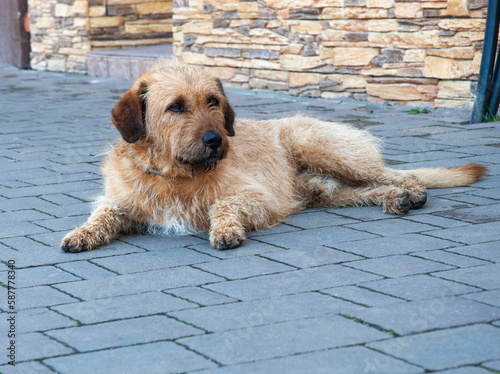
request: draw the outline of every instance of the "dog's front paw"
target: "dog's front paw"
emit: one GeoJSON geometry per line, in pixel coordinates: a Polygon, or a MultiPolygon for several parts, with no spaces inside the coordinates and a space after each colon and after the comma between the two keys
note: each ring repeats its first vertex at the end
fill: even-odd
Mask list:
{"type": "Polygon", "coordinates": [[[94,249],[104,241],[94,235],[90,231],[80,228],[79,228],[72,231],[65,236],[62,241],[61,245],[61,249],[65,252],[77,253],[82,251],[86,251],[94,249]]]}
{"type": "Polygon", "coordinates": [[[233,227],[230,229],[223,229],[225,230],[214,229],[210,234],[210,240],[212,248],[219,249],[219,250],[232,249],[236,248],[242,244],[246,237],[245,232],[242,228],[237,227],[233,227]]]}

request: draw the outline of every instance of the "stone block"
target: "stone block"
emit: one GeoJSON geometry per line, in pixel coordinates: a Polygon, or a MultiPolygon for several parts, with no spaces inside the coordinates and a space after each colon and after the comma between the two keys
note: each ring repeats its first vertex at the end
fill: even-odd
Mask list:
{"type": "Polygon", "coordinates": [[[422,16],[422,10],[423,12],[422,4],[418,2],[412,3],[404,2],[402,3],[395,3],[395,14],[396,18],[417,18],[422,16]]]}
{"type": "Polygon", "coordinates": [[[430,56],[425,58],[424,76],[433,78],[450,79],[466,78],[478,73],[474,70],[474,65],[472,61],[458,61],[453,59],[430,56]]]}
{"type": "Polygon", "coordinates": [[[115,16],[117,17],[94,17],[90,19],[90,24],[92,28],[100,28],[113,27],[122,26],[126,20],[122,17],[115,16]]]}
{"type": "Polygon", "coordinates": [[[150,15],[167,14],[173,12],[173,3],[171,2],[161,1],[163,2],[153,2],[134,5],[138,15],[150,15]]]}
{"type": "Polygon", "coordinates": [[[379,97],[383,99],[390,100],[419,100],[423,97],[416,87],[412,85],[399,84],[395,85],[385,84],[367,84],[367,92],[369,95],[379,97]]]}
{"type": "Polygon", "coordinates": [[[289,74],[289,83],[290,87],[299,87],[309,85],[319,84],[320,82],[320,75],[318,74],[306,73],[293,73],[293,72],[289,74]]]}
{"type": "Polygon", "coordinates": [[[334,52],[333,62],[335,66],[365,66],[369,65],[374,58],[379,55],[379,50],[376,48],[336,48],[334,52]]]}
{"type": "Polygon", "coordinates": [[[441,99],[451,99],[460,97],[461,98],[474,98],[474,94],[472,92],[471,87],[472,81],[447,81],[443,80],[438,83],[438,97],[441,99]]]}

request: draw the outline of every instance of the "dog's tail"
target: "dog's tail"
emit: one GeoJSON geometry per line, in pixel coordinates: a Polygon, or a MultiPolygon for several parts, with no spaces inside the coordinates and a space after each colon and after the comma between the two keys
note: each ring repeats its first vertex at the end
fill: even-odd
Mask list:
{"type": "Polygon", "coordinates": [[[476,182],[482,179],[482,177],[486,174],[487,170],[485,167],[475,163],[469,163],[461,166],[448,168],[447,167],[429,168],[424,168],[409,170],[405,171],[409,174],[417,176],[427,188],[447,188],[465,186],[476,182]]]}

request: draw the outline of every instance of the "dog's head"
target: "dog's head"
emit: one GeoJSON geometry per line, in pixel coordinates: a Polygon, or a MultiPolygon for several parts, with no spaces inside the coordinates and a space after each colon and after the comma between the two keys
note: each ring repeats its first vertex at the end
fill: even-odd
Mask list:
{"type": "Polygon", "coordinates": [[[152,69],[141,76],[122,97],[112,112],[112,121],[126,142],[135,143],[139,141],[150,145],[176,163],[190,170],[212,170],[227,154],[229,147],[228,137],[234,136],[234,112],[229,104],[220,80],[200,69],[174,60],[159,61],[152,69]]]}

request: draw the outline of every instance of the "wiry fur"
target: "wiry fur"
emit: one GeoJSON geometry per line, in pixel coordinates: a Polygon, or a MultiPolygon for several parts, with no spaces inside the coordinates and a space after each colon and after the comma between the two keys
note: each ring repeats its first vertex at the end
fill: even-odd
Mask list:
{"type": "Polygon", "coordinates": [[[200,69],[175,61],[160,61],[152,70],[141,76],[123,96],[112,112],[112,121],[123,137],[110,149],[102,167],[105,178],[105,196],[100,199],[95,211],[83,226],[72,231],[63,239],[62,248],[66,251],[90,250],[119,236],[149,226],[154,232],[209,231],[212,246],[221,249],[237,247],[245,238],[245,231],[266,229],[284,221],[286,217],[308,206],[320,207],[378,205],[387,213],[402,214],[422,206],[426,200],[426,188],[452,187],[473,183],[483,176],[487,169],[474,163],[454,168],[423,169],[400,171],[386,167],[382,158],[377,139],[367,132],[353,127],[302,116],[270,121],[236,120],[219,80],[200,69]],[[201,140],[209,131],[221,134],[221,145],[214,151],[201,140]],[[183,112],[175,111],[181,105],[183,112]]]}

